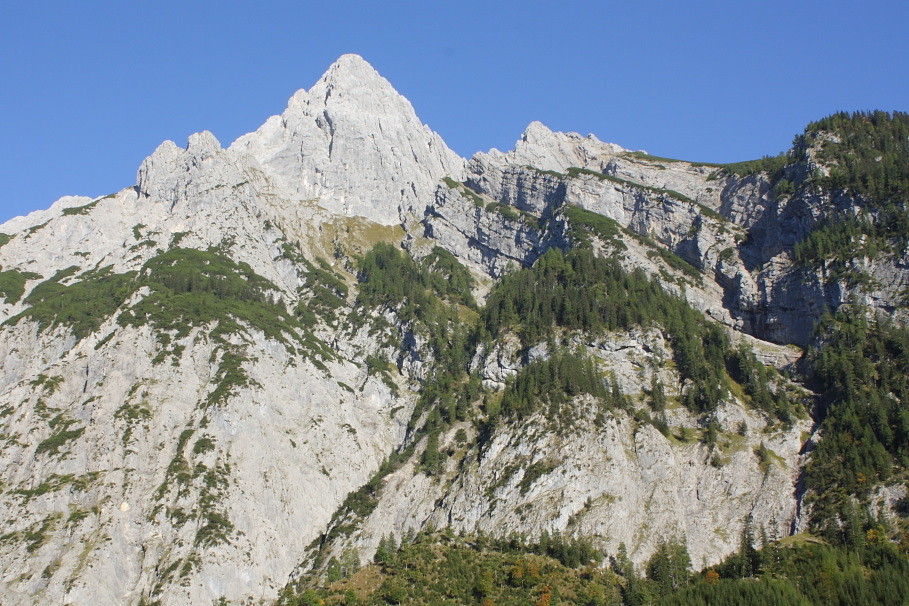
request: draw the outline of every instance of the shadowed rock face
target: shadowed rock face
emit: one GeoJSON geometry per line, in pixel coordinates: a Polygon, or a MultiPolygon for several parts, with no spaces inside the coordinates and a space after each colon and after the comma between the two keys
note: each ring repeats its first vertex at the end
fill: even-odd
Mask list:
{"type": "MultiPolygon", "coordinates": [[[[379,240],[400,243],[418,258],[437,246],[449,251],[473,273],[481,299],[495,279],[554,248],[568,248],[571,226],[565,209],[579,207],[616,221],[616,236],[592,243],[601,254],[614,254],[626,269],[640,268],[754,348],[761,360],[779,367],[792,365],[799,352],[747,336],[803,345],[824,305],[835,307],[856,293],[819,273],[793,267],[789,251],[831,201],[822,197],[772,200],[765,176],[733,177],[688,162],[664,162],[597,140],[531,123],[512,151],[480,153],[465,162],[418,120],[410,104],[360,57],[345,54],[309,90],[295,92],[285,111],[224,149],[210,132],[193,134],[184,149],[167,140],[140,164],[136,185],[101,199],[70,197],[1,226],[0,274],[0,445],[0,593],[5,604],[72,604],[203,603],[274,597],[327,531],[344,498],[369,480],[389,454],[403,446],[421,383],[429,377],[434,349],[391,310],[354,310],[356,261],[379,240]],[[179,262],[196,250],[192,269],[179,262]]],[[[376,506],[351,533],[325,543],[328,554],[354,547],[366,561],[384,533],[401,534],[428,524],[495,533],[559,531],[591,534],[610,552],[624,541],[636,562],[645,561],[661,538],[684,536],[696,564],[715,561],[734,550],[748,515],[772,535],[800,527],[796,486],[808,420],[782,429],[732,395],[715,416],[728,441],[720,458],[700,441],[669,438],[623,411],[596,422],[581,397],[570,433],[553,431],[544,415],[497,427],[484,448],[457,443],[457,424],[440,437],[440,448],[459,452],[438,479],[429,479],[412,460],[386,478],[376,506]],[[776,456],[760,462],[754,452],[762,445],[776,456]]],[[[667,361],[668,337],[654,329],[604,336],[573,335],[570,347],[585,352],[640,405],[655,379],[677,397],[684,381],[667,361]]],[[[546,342],[522,352],[511,334],[475,352],[471,365],[488,389],[501,390],[524,364],[549,355],[546,342]]],[[[875,290],[859,293],[871,306],[888,310],[906,286],[904,266],[889,260],[869,266],[875,290]]],[[[698,418],[672,407],[667,423],[683,434],[700,431],[698,418]]]]}

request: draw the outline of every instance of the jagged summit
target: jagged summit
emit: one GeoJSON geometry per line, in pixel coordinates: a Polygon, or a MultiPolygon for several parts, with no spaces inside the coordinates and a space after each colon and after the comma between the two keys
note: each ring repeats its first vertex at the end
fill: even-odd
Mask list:
{"type": "Polygon", "coordinates": [[[361,110],[369,108],[373,111],[378,109],[375,105],[376,101],[381,100],[386,102],[393,99],[398,110],[412,113],[413,109],[409,102],[394,89],[390,82],[383,77],[366,61],[357,54],[345,54],[331,64],[310,89],[300,89],[291,96],[283,116],[292,120],[300,114],[306,114],[309,107],[317,100],[322,104],[328,105],[331,97],[335,97],[335,103],[357,104],[361,110]]]}
{"type": "Polygon", "coordinates": [[[534,120],[529,123],[522,133],[519,141],[523,142],[544,140],[553,136],[554,132],[546,126],[540,121],[534,120]]]}
{"type": "Polygon", "coordinates": [[[359,87],[376,89],[385,87],[393,90],[392,85],[383,77],[364,59],[360,56],[355,54],[344,54],[333,63],[329,67],[314,85],[312,90],[320,90],[324,88],[328,90],[335,89],[346,91],[359,87]]]}
{"type": "Polygon", "coordinates": [[[619,145],[601,142],[593,133],[585,136],[572,132],[565,133],[553,131],[539,121],[532,121],[525,129],[512,150],[504,153],[496,149],[492,149],[487,153],[477,153],[472,160],[474,164],[484,165],[491,161],[530,166],[543,170],[549,170],[562,172],[571,167],[589,168],[600,171],[613,156],[627,151],[619,145]]]}
{"type": "Polygon", "coordinates": [[[231,151],[252,156],[283,186],[285,195],[314,201],[336,214],[361,216],[383,224],[403,223],[420,216],[440,179],[446,176],[460,177],[464,171],[464,161],[446,146],[442,139],[419,120],[409,102],[402,96],[362,58],[356,55],[342,55],[310,89],[297,91],[291,98],[283,115],[270,117],[257,131],[241,137],[230,146],[231,151]]]}
{"type": "Polygon", "coordinates": [[[200,155],[212,155],[221,149],[221,144],[212,132],[206,130],[190,135],[187,141],[187,151],[200,155]]]}
{"type": "Polygon", "coordinates": [[[362,56],[355,53],[345,53],[340,56],[334,61],[320,78],[320,80],[325,79],[332,74],[341,74],[359,72],[367,72],[381,78],[378,73],[362,56]]]}
{"type": "Polygon", "coordinates": [[[248,173],[267,175],[267,191],[288,200],[313,202],[332,213],[344,216],[359,216],[384,225],[408,223],[421,217],[442,177],[463,178],[465,161],[447,147],[441,138],[419,120],[411,104],[362,58],[351,53],[337,59],[309,90],[300,89],[292,95],[283,114],[269,118],[257,131],[241,136],[225,151],[211,132],[191,134],[185,150],[166,140],[140,166],[137,177],[138,191],[146,196],[166,203],[184,191],[195,191],[198,183],[214,184],[229,174],[232,184],[248,181],[248,173]],[[218,162],[205,162],[217,157],[218,162]]]}

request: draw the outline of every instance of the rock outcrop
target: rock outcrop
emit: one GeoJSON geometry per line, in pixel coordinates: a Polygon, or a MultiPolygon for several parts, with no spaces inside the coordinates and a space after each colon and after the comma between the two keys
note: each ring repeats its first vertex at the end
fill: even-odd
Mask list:
{"type": "MultiPolygon", "coordinates": [[[[704,428],[690,412],[678,405],[664,412],[667,425],[663,432],[628,412],[612,411],[600,415],[595,401],[581,396],[561,411],[556,419],[549,413],[500,424],[477,446],[470,425],[456,424],[438,440],[440,451],[449,453],[444,470],[433,476],[417,465],[418,457],[383,479],[383,491],[375,509],[362,523],[361,529],[332,547],[335,557],[352,547],[360,553],[373,553],[383,536],[401,537],[428,526],[503,537],[515,532],[537,539],[543,532],[593,537],[598,547],[613,555],[623,543],[633,561],[643,563],[650,557],[660,541],[673,537],[684,540],[694,562],[703,567],[736,550],[746,522],[762,527],[770,537],[784,537],[800,525],[795,484],[802,457],[803,437],[812,427],[806,418],[787,428],[731,398],[715,414],[717,437],[713,444],[703,443],[704,428]],[[471,439],[458,439],[459,430],[471,439]]],[[[677,373],[665,364],[670,345],[658,331],[635,331],[572,345],[597,359],[625,394],[644,394],[655,380],[670,389],[681,384],[677,373]]],[[[523,366],[515,340],[507,340],[474,361],[487,384],[500,387],[523,366]]],[[[536,353],[546,355],[544,343],[536,353]]]]}

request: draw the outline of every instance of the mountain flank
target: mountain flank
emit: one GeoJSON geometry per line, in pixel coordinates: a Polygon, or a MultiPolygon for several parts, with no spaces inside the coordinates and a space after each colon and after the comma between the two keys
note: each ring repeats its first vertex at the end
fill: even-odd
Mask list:
{"type": "Polygon", "coordinates": [[[135,185],[97,199],[72,197],[0,225],[0,590],[5,604],[500,603],[701,603],[699,599],[739,600],[753,589],[785,603],[833,603],[841,594],[895,605],[906,569],[909,444],[909,336],[906,319],[909,170],[909,115],[899,112],[840,113],[807,125],[785,155],[732,164],[708,164],[657,157],[532,122],[509,152],[491,150],[463,160],[418,119],[410,103],[358,55],[344,55],[312,87],[293,94],[284,112],[225,147],[208,131],[190,136],[184,149],[167,140],[140,164],[135,185]],[[830,593],[818,591],[810,558],[826,561],[830,593]]]}

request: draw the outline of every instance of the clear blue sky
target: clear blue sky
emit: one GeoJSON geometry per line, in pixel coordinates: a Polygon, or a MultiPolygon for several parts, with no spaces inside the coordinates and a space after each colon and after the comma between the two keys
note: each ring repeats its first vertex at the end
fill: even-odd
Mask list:
{"type": "Polygon", "coordinates": [[[183,145],[191,132],[210,129],[225,145],[281,110],[295,89],[308,88],[337,56],[350,51],[362,55],[413,103],[419,116],[462,156],[493,147],[509,150],[528,122],[539,120],[556,130],[596,134],[602,140],[664,156],[719,162],[743,160],[784,151],[805,123],[841,109],[909,110],[909,4],[906,0],[713,2],[510,1],[314,2],[169,1],[3,2],[0,18],[0,220],[47,206],[61,194],[102,195],[134,184],[136,166],[165,138],[183,145]]]}

